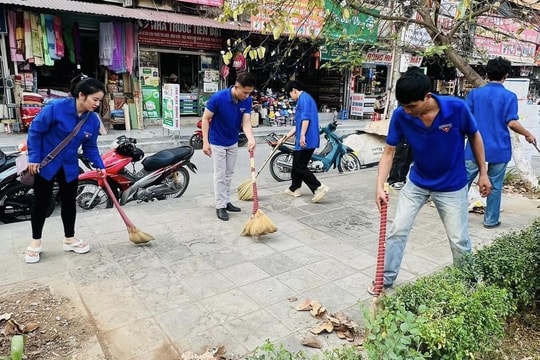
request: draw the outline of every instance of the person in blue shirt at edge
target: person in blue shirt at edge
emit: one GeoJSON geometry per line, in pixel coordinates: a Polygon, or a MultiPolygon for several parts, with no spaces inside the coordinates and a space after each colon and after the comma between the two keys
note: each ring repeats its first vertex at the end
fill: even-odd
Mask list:
{"type": "MultiPolygon", "coordinates": [[[[485,157],[488,164],[488,177],[493,186],[491,194],[486,198],[486,208],[483,221],[485,228],[493,228],[500,225],[499,219],[501,203],[502,188],[507,165],[512,155],[511,139],[509,129],[525,137],[526,141],[536,145],[536,137],[518,121],[518,103],[516,94],[506,89],[503,84],[508,74],[511,70],[511,62],[504,58],[499,57],[488,61],[486,70],[489,81],[486,85],[471,91],[467,97],[466,102],[475,117],[484,141],[485,157]]],[[[478,166],[473,155],[471,147],[468,143],[465,154],[469,189],[478,173],[478,166]]]]}
{"type": "Polygon", "coordinates": [[[296,104],[295,119],[295,127],[290,130],[287,134],[280,139],[280,144],[296,134],[295,145],[291,175],[292,183],[285,191],[285,193],[294,197],[301,196],[300,188],[303,182],[306,184],[313,194],[312,202],[317,203],[325,196],[329,189],[329,187],[321,183],[309,169],[308,164],[315,149],[319,147],[320,143],[318,109],[316,103],[309,93],[304,91],[304,85],[297,81],[290,81],[286,87],[286,92],[296,104]]]}
{"type": "Polygon", "coordinates": [[[34,200],[31,211],[32,240],[26,252],[25,259],[26,263],[35,263],[40,261],[42,231],[45,223],[47,209],[53,194],[53,187],[55,180],[58,182],[61,205],[61,217],[64,229],[63,251],[72,251],[79,254],[86,253],[90,250],[90,245],[75,237],[76,203],[79,169],[77,152],[81,144],[85,156],[90,160],[97,169],[104,171],[105,167],[99,153],[97,142],[100,126],[100,119],[94,111],[99,107],[105,93],[105,86],[97,80],[92,78],[86,78],[72,86],[70,90],[72,97],[53,101],[45,106],[32,122],[28,132],[27,140],[29,161],[28,170],[35,175],[34,186],[34,200]],[[59,144],[69,135],[79,122],[86,117],[86,121],[78,133],[62,150],[55,158],[41,169],[39,163],[59,144]]]}
{"type": "Polygon", "coordinates": [[[242,128],[248,140],[248,150],[253,150],[256,146],[251,123],[252,100],[251,93],[253,92],[256,81],[253,75],[247,72],[237,74],[235,85],[217,92],[209,98],[202,117],[203,149],[204,154],[212,157],[214,170],[214,190],[216,205],[216,214],[219,219],[225,221],[229,220],[228,212],[239,212],[242,210],[230,203],[230,189],[238,152],[238,143],[240,128],[242,128]]]}
{"type": "MultiPolygon", "coordinates": [[[[409,173],[409,179],[400,192],[395,215],[387,238],[384,265],[384,288],[390,288],[397,279],[409,234],[416,216],[430,196],[444,225],[455,265],[461,257],[471,252],[471,243],[468,231],[468,198],[467,175],[465,164],[465,137],[468,138],[479,166],[479,189],[482,197],[488,196],[491,190],[484,159],[483,141],[473,116],[463,100],[450,96],[437,96],[430,92],[431,84],[430,79],[417,67],[407,70],[396,82],[396,98],[400,105],[393,113],[390,123],[385,147],[379,163],[376,188],[376,202],[379,209],[386,200],[384,184],[388,177],[396,147],[404,137],[412,150],[413,161],[409,173]]],[[[370,294],[374,295],[374,284],[367,288],[370,294]]]]}

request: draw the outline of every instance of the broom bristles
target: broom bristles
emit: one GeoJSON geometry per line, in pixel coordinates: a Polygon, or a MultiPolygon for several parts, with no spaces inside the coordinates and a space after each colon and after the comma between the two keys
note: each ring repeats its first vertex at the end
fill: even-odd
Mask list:
{"type": "Polygon", "coordinates": [[[239,185],[237,189],[238,194],[238,199],[241,200],[245,201],[249,201],[253,199],[253,192],[252,181],[253,180],[249,179],[239,185]]]}
{"type": "Polygon", "coordinates": [[[142,231],[135,227],[128,227],[129,239],[132,242],[136,244],[142,244],[147,243],[152,240],[154,240],[154,238],[150,235],[142,231]]]}
{"type": "Polygon", "coordinates": [[[241,234],[241,235],[246,236],[256,236],[268,234],[276,232],[277,228],[267,216],[259,209],[256,213],[251,216],[251,218],[245,226],[241,234]]]}

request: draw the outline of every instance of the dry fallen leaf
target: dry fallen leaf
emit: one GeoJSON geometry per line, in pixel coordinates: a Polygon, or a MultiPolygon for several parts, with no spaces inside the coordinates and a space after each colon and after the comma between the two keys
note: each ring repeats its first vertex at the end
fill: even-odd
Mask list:
{"type": "Polygon", "coordinates": [[[314,300],[310,302],[311,308],[311,313],[313,316],[317,316],[319,313],[319,311],[322,306],[317,300],[314,300]]]}
{"type": "Polygon", "coordinates": [[[23,333],[28,333],[33,331],[40,327],[38,323],[28,323],[26,324],[21,326],[21,329],[23,333]]]}
{"type": "Polygon", "coordinates": [[[7,337],[8,336],[19,334],[18,328],[12,320],[9,320],[6,324],[4,328],[0,333],[1,334],[7,337]]]}
{"type": "Polygon", "coordinates": [[[339,337],[337,338],[344,339],[346,338],[344,331],[336,330],[336,335],[339,337]]]}
{"type": "Polygon", "coordinates": [[[312,336],[307,337],[302,340],[302,345],[314,348],[321,349],[322,345],[320,341],[316,338],[312,336]]]}
{"type": "Polygon", "coordinates": [[[299,311],[304,311],[311,310],[312,306],[311,305],[311,300],[307,299],[305,299],[302,303],[296,306],[295,309],[299,311]]]}
{"type": "Polygon", "coordinates": [[[288,301],[293,302],[297,301],[298,299],[297,297],[293,296],[292,296],[288,298],[288,301]]]}
{"type": "Polygon", "coordinates": [[[3,313],[5,314],[1,314],[0,317],[0,321],[7,320],[9,320],[10,319],[12,314],[10,313],[3,313]]]}
{"type": "Polygon", "coordinates": [[[333,326],[331,322],[327,320],[317,325],[310,330],[313,334],[319,334],[324,331],[326,331],[330,334],[333,330],[333,326]]]}

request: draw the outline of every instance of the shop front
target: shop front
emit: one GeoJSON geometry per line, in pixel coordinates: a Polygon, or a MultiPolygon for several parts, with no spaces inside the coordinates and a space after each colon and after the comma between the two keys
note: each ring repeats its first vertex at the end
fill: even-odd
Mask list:
{"type": "Polygon", "coordinates": [[[162,118],[164,109],[162,108],[163,92],[163,86],[167,84],[177,85],[179,89],[179,116],[200,116],[209,97],[223,87],[224,81],[220,76],[219,68],[221,59],[219,53],[223,46],[222,29],[203,26],[157,22],[149,22],[138,31],[140,77],[142,92],[143,114],[145,118],[156,121],[162,118]]]}

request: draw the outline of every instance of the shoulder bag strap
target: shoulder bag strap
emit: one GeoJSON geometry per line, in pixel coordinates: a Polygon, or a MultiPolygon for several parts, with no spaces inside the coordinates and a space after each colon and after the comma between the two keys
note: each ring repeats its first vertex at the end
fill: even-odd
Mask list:
{"type": "Polygon", "coordinates": [[[46,158],[43,159],[40,164],[40,168],[44,167],[45,166],[54,159],[63,148],[75,137],[82,127],[87,119],[90,113],[91,112],[87,112],[85,117],[81,120],[80,120],[76,126],[68,136],[49,153],[46,158]]]}

